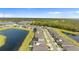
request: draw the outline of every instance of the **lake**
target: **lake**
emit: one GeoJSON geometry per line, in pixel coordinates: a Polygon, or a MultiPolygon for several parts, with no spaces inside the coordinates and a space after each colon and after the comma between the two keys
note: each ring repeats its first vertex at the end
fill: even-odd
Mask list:
{"type": "Polygon", "coordinates": [[[79,41],[79,35],[75,35],[67,32],[62,32],[71,38],[77,41],[78,43],[79,41]]]}
{"type": "Polygon", "coordinates": [[[1,48],[0,46],[0,51],[13,51],[18,50],[25,38],[28,34],[29,31],[17,29],[9,29],[5,30],[2,30],[0,31],[0,35],[3,35],[7,37],[6,39],[5,46],[4,44],[1,48]]]}

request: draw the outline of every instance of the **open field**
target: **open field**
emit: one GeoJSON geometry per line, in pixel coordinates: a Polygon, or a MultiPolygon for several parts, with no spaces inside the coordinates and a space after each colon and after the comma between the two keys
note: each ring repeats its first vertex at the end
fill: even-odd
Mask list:
{"type": "Polygon", "coordinates": [[[6,40],[6,36],[0,35],[0,47],[1,47],[5,44],[6,40]]]}
{"type": "Polygon", "coordinates": [[[28,35],[24,40],[20,48],[19,49],[20,51],[24,51],[29,50],[29,45],[33,38],[34,34],[31,30],[28,35]]]}
{"type": "Polygon", "coordinates": [[[61,36],[66,39],[68,40],[77,46],[79,46],[79,43],[75,40],[74,39],[67,36],[67,35],[61,32],[66,32],[70,33],[74,35],[79,35],[78,33],[66,30],[54,28],[54,32],[55,30],[59,35],[60,36],[61,36]]]}

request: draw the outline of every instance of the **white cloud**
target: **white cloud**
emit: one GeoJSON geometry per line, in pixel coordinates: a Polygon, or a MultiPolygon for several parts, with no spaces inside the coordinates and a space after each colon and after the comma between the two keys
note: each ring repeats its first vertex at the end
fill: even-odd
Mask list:
{"type": "Polygon", "coordinates": [[[76,11],[74,12],[79,14],[79,11],[76,11]]]}
{"type": "Polygon", "coordinates": [[[0,17],[13,17],[13,15],[12,14],[8,14],[0,13],[0,17]]]}
{"type": "Polygon", "coordinates": [[[0,13],[0,17],[3,17],[2,13],[1,15],[0,13]]]}
{"type": "Polygon", "coordinates": [[[51,11],[47,13],[50,14],[75,14],[73,13],[79,14],[79,11],[68,11],[64,12],[66,11],[61,12],[57,11],[53,12],[55,11],[51,11]]]}
{"type": "Polygon", "coordinates": [[[47,13],[49,14],[61,14],[63,12],[54,12],[50,11],[50,12],[47,13]]]}
{"type": "Polygon", "coordinates": [[[62,13],[73,14],[79,14],[79,11],[67,11],[65,12],[62,13]]]}

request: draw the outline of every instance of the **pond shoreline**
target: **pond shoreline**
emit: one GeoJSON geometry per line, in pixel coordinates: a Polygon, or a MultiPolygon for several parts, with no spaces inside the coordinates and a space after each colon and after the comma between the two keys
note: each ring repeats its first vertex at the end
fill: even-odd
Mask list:
{"type": "MultiPolygon", "coordinates": [[[[14,35],[14,37],[12,37],[12,39],[15,37],[20,39],[19,40],[15,39],[15,41],[20,42],[21,41],[21,43],[18,43],[19,44],[19,46],[16,45],[18,48],[14,48],[11,51],[14,50],[15,51],[15,50],[27,50],[29,48],[25,49],[22,47],[25,41],[27,41],[28,43],[24,44],[27,45],[27,46],[24,46],[25,48],[28,46],[31,40],[30,39],[32,39],[33,37],[30,38],[29,40],[30,40],[30,41],[28,41],[28,38],[26,38],[30,36],[30,33],[34,33],[31,30],[27,30],[23,28],[1,28],[0,31],[6,31],[7,34],[10,35],[10,38],[11,38],[11,36],[13,36],[14,35]],[[21,32],[23,33],[23,30],[24,32],[29,32],[28,35],[25,35],[25,34],[22,35],[21,33],[21,36],[17,37],[17,34],[20,35],[19,33],[21,32]],[[22,36],[24,37],[24,39],[20,40],[22,36]],[[16,32],[17,34],[13,34],[13,33],[16,32]],[[10,30],[10,33],[8,31],[10,30]],[[12,35],[10,35],[10,33],[11,33],[12,35]],[[13,30],[11,31],[11,29],[13,30]],[[16,29],[18,29],[16,30],[16,29]],[[13,32],[13,31],[15,31],[13,32]],[[19,31],[18,31],[19,30],[19,31]],[[9,33],[9,34],[8,34],[9,33]],[[23,36],[24,35],[24,36],[23,36]],[[25,37],[24,36],[25,36],[25,37]],[[20,38],[19,37],[20,37],[20,38]],[[19,40],[20,40],[20,41],[19,40]]],[[[12,43],[10,45],[12,44],[13,47],[13,44],[17,44],[17,43],[13,43],[14,41],[13,41],[10,39],[12,43]]],[[[6,48],[9,48],[9,46],[6,46],[6,48]]],[[[6,49],[3,50],[8,51],[6,49]]],[[[0,34],[2,34],[0,33],[0,34]]],[[[32,34],[32,35],[34,35],[32,34]]],[[[5,33],[4,33],[5,34],[5,33]]],[[[9,38],[9,37],[8,37],[9,38]]],[[[12,47],[11,47],[12,48],[12,47]]],[[[10,51],[10,50],[9,51],[10,51]]]]}

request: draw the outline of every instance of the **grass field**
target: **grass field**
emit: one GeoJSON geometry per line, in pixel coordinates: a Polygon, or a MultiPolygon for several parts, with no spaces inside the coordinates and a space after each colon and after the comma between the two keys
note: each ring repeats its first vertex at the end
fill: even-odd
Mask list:
{"type": "Polygon", "coordinates": [[[66,34],[62,33],[63,32],[67,32],[71,34],[78,35],[79,35],[78,33],[66,30],[54,28],[54,32],[55,30],[59,35],[60,36],[61,36],[66,39],[68,40],[77,46],[79,46],[79,43],[75,40],[67,36],[66,34]]]}
{"type": "Polygon", "coordinates": [[[0,47],[1,47],[5,44],[6,40],[6,36],[0,35],[0,47]]]}
{"type": "Polygon", "coordinates": [[[24,41],[19,49],[21,51],[26,51],[27,50],[28,52],[29,48],[29,45],[32,40],[32,39],[34,35],[35,34],[31,31],[30,31],[26,38],[25,37],[24,41]]]}

